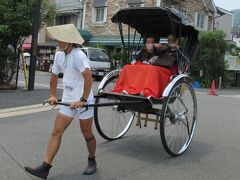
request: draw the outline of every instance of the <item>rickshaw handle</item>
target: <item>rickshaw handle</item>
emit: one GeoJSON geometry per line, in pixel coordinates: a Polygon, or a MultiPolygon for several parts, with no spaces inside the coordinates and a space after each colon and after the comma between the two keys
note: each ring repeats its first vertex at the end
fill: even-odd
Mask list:
{"type": "MultiPolygon", "coordinates": [[[[106,103],[102,103],[88,104],[82,106],[87,108],[90,107],[98,107],[109,106],[118,105],[122,105],[133,104],[142,103],[142,101],[121,101],[123,102],[118,102],[106,103]]],[[[53,104],[55,105],[59,105],[70,106],[70,104],[59,101],[56,103],[53,104]]],[[[44,105],[49,102],[47,100],[43,102],[43,106],[44,105]]]]}

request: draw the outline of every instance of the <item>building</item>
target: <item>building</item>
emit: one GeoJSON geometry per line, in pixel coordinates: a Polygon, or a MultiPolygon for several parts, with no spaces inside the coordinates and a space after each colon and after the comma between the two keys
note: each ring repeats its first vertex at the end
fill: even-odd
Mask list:
{"type": "MultiPolygon", "coordinates": [[[[211,30],[218,29],[222,29],[227,35],[226,39],[231,41],[231,30],[233,18],[232,13],[221,8],[216,7],[213,0],[197,0],[193,1],[187,0],[90,0],[49,0],[49,4],[55,4],[58,10],[57,16],[53,25],[57,25],[73,23],[78,28],[80,33],[86,41],[86,45],[97,46],[97,45],[108,46],[120,46],[121,41],[118,29],[118,25],[112,23],[111,20],[112,16],[119,10],[124,8],[139,7],[172,7],[177,9],[184,13],[196,26],[201,31],[211,30]]],[[[45,39],[44,32],[46,31],[41,31],[39,41],[42,43],[49,40],[45,39]]]]}
{"type": "Polygon", "coordinates": [[[181,11],[191,20],[200,31],[213,30],[213,19],[214,15],[217,11],[213,0],[197,0],[193,1],[187,0],[162,0],[162,5],[168,7],[173,7],[180,10],[181,11]]]}
{"type": "Polygon", "coordinates": [[[232,33],[233,21],[233,13],[224,9],[223,9],[219,7],[217,7],[217,12],[214,16],[214,30],[222,30],[224,31],[226,35],[225,39],[228,41],[232,41],[233,39],[232,33]]]}
{"type": "MultiPolygon", "coordinates": [[[[104,46],[113,49],[113,47],[121,47],[121,40],[119,32],[118,25],[111,22],[111,19],[117,11],[124,8],[141,7],[163,7],[176,8],[185,14],[200,31],[204,31],[218,29],[223,29],[227,35],[226,39],[231,40],[231,34],[232,20],[232,14],[224,9],[216,7],[213,0],[194,0],[196,1],[188,0],[49,0],[49,4],[55,4],[57,8],[57,16],[53,24],[49,25],[57,25],[73,23],[77,28],[85,40],[85,46],[104,46]]],[[[39,37],[39,43],[43,45],[52,45],[51,41],[45,37],[45,29],[41,29],[39,37]]]]}
{"type": "Polygon", "coordinates": [[[94,0],[90,1],[85,1],[84,4],[85,10],[83,16],[84,22],[83,28],[88,30],[93,36],[88,43],[91,45],[104,45],[106,46],[117,45],[121,43],[119,35],[118,26],[111,22],[111,18],[119,9],[135,7],[172,7],[178,9],[184,13],[199,29],[203,31],[208,30],[213,30],[213,25],[214,15],[217,11],[214,2],[211,0],[197,0],[193,1],[185,0],[94,0]]]}
{"type": "Polygon", "coordinates": [[[82,19],[83,13],[83,5],[81,0],[55,0],[55,2],[57,9],[57,17],[56,17],[54,25],[68,24],[71,23],[75,24],[75,25],[78,29],[82,29],[83,23],[82,19]]]}
{"type": "MultiPolygon", "coordinates": [[[[54,24],[47,24],[47,26],[49,26],[67,24],[73,23],[77,28],[82,35],[84,39],[89,39],[91,35],[87,32],[89,31],[82,30],[83,24],[83,15],[84,9],[83,5],[82,0],[49,0],[49,4],[53,4],[56,5],[57,11],[57,15],[53,23],[54,24]]],[[[39,70],[48,71],[51,69],[51,65],[53,62],[56,46],[56,42],[53,41],[49,39],[46,35],[45,31],[45,27],[44,27],[39,31],[38,50],[38,54],[37,59],[38,59],[36,68],[39,70]]]]}
{"type": "MultiPolygon", "coordinates": [[[[73,23],[79,30],[82,29],[83,25],[83,18],[84,9],[83,5],[82,0],[49,0],[49,4],[52,4],[56,5],[57,11],[57,15],[53,23],[54,24],[47,24],[47,26],[60,25],[64,24],[68,24],[73,23]]],[[[45,30],[43,27],[40,31],[40,35],[39,42],[42,43],[43,43],[50,40],[45,36],[45,30]]]]}
{"type": "MultiPolygon", "coordinates": [[[[110,46],[114,46],[119,45],[120,47],[121,42],[119,33],[118,29],[118,25],[112,23],[111,20],[112,16],[119,10],[124,8],[139,7],[172,7],[177,9],[184,13],[196,26],[200,31],[213,30],[223,30],[226,34],[226,40],[232,40],[231,31],[233,19],[233,14],[230,12],[218,7],[216,7],[213,0],[194,0],[196,1],[188,0],[49,0],[49,4],[55,4],[57,8],[57,16],[53,24],[49,25],[57,25],[73,23],[78,28],[80,33],[83,37],[85,39],[86,45],[97,46],[97,45],[110,46]]],[[[39,42],[43,43],[50,40],[46,38],[45,33],[45,29],[41,29],[39,37],[39,42]]]]}

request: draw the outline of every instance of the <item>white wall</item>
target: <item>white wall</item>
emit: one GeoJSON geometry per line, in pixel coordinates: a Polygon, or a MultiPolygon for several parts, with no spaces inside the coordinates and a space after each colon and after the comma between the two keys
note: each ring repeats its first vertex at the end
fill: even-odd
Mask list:
{"type": "Polygon", "coordinates": [[[158,7],[162,6],[161,5],[162,0],[157,0],[156,6],[158,7]]]}
{"type": "Polygon", "coordinates": [[[228,40],[232,40],[231,29],[233,26],[233,14],[229,13],[228,13],[224,15],[219,17],[219,15],[215,15],[215,21],[214,28],[218,30],[223,30],[226,34],[226,35],[225,39],[228,40]]]}

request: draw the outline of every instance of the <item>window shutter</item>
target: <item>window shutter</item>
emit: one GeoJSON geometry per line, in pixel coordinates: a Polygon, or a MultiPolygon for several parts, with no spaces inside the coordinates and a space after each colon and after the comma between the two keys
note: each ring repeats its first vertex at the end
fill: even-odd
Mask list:
{"type": "Polygon", "coordinates": [[[195,19],[194,23],[197,28],[198,26],[198,13],[196,11],[195,15],[195,19]]]}
{"type": "Polygon", "coordinates": [[[143,3],[143,0],[126,0],[126,4],[134,4],[143,3]]]}
{"type": "Polygon", "coordinates": [[[105,7],[104,10],[104,22],[107,22],[107,7],[105,7]]]}
{"type": "Polygon", "coordinates": [[[96,20],[96,8],[93,7],[92,10],[92,22],[94,22],[95,24],[96,20]]]}
{"type": "Polygon", "coordinates": [[[204,19],[204,29],[207,30],[208,30],[208,18],[210,18],[206,15],[204,19]]]}

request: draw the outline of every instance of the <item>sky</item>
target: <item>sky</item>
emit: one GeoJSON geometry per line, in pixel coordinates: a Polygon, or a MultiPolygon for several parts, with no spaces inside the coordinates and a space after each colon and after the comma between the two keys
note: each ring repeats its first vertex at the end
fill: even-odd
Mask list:
{"type": "Polygon", "coordinates": [[[240,0],[214,0],[216,6],[220,7],[229,11],[231,10],[240,9],[240,0]]]}

